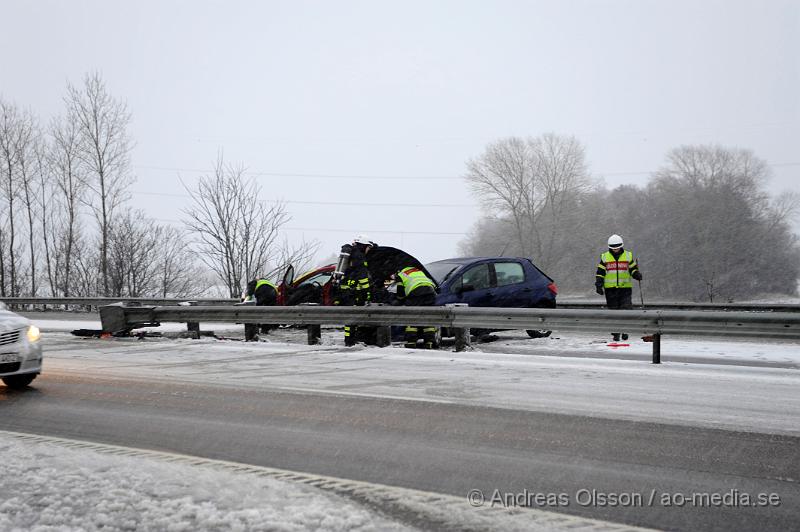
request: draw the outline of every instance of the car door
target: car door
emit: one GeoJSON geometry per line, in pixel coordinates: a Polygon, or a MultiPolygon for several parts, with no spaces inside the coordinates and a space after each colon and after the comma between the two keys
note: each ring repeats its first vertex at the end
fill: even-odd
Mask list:
{"type": "Polygon", "coordinates": [[[490,265],[494,271],[495,285],[494,289],[492,306],[501,307],[522,308],[531,307],[533,304],[533,290],[529,283],[526,282],[525,270],[521,261],[511,260],[497,260],[490,265]]]}
{"type": "Polygon", "coordinates": [[[456,302],[462,303],[466,303],[470,306],[476,306],[480,307],[493,306],[492,302],[494,295],[492,288],[491,273],[488,262],[483,262],[471,266],[458,276],[450,286],[450,293],[456,296],[456,302]]]}
{"type": "Polygon", "coordinates": [[[333,272],[324,270],[314,273],[303,279],[298,279],[293,288],[293,291],[288,303],[290,305],[296,305],[302,303],[331,304],[326,296],[326,292],[325,288],[328,287],[329,292],[329,284],[333,272]]]}

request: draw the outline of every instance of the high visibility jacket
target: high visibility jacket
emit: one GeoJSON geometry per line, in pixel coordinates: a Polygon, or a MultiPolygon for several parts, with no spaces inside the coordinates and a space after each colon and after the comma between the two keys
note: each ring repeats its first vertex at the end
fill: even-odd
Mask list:
{"type": "Polygon", "coordinates": [[[407,296],[411,294],[415,289],[425,286],[427,286],[435,289],[435,284],[424,272],[417,268],[413,267],[406,267],[397,274],[397,277],[402,284],[404,295],[407,296]]]}
{"type": "Polygon", "coordinates": [[[638,264],[630,251],[624,251],[616,258],[610,251],[606,251],[601,256],[597,268],[597,278],[602,279],[604,288],[631,288],[633,287],[631,274],[638,269],[638,264]]]}
{"type": "Polygon", "coordinates": [[[277,290],[277,286],[273,283],[270,281],[266,279],[259,279],[256,284],[255,288],[256,290],[260,287],[264,285],[267,285],[271,287],[276,290],[277,290]]]}
{"type": "Polygon", "coordinates": [[[277,293],[277,286],[273,283],[266,279],[257,279],[253,285],[253,281],[250,281],[247,286],[246,289],[242,295],[242,300],[246,302],[256,300],[256,293],[260,287],[265,285],[273,288],[277,293]]]}
{"type": "Polygon", "coordinates": [[[338,293],[334,304],[356,305],[358,306],[363,305],[371,300],[371,288],[368,270],[368,266],[362,255],[361,257],[355,256],[344,277],[339,284],[338,293]]]}

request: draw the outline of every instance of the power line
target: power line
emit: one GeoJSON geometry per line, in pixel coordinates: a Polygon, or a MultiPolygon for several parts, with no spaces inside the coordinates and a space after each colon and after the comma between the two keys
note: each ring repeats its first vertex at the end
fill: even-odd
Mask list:
{"type": "MultiPolygon", "coordinates": [[[[349,175],[327,174],[293,173],[263,172],[251,171],[243,171],[244,174],[255,176],[284,177],[300,177],[313,178],[336,179],[359,179],[382,180],[459,180],[464,178],[461,176],[388,176],[366,175],[349,175]]],[[[213,170],[151,166],[143,165],[134,165],[134,168],[147,169],[162,171],[166,171],[213,174],[213,170]]]]}
{"type": "MultiPolygon", "coordinates": [[[[446,232],[424,231],[394,230],[382,230],[354,229],[315,228],[311,227],[284,227],[283,230],[298,231],[308,231],[331,232],[354,234],[362,232],[372,234],[387,234],[430,235],[453,236],[466,236],[468,233],[458,232],[446,232]]],[[[157,218],[152,219],[156,221],[172,223],[184,223],[180,220],[157,218]]]]}
{"type": "MultiPolygon", "coordinates": [[[[361,202],[311,201],[281,200],[261,200],[262,202],[275,203],[280,203],[304,205],[326,205],[347,206],[370,207],[396,207],[411,208],[418,207],[441,208],[477,208],[478,204],[422,204],[400,203],[383,203],[361,202]]],[[[185,194],[158,192],[130,191],[134,194],[155,196],[174,197],[191,198],[191,195],[185,194]]]]}
{"type": "MultiPolygon", "coordinates": [[[[252,171],[243,171],[245,175],[272,177],[285,177],[331,179],[357,179],[380,180],[462,180],[465,176],[389,176],[367,175],[328,174],[296,173],[264,172],[252,171]]],[[[213,170],[142,165],[134,165],[134,168],[174,172],[182,172],[206,174],[213,174],[213,170]]],[[[655,170],[637,171],[593,172],[593,175],[604,176],[622,176],[649,175],[655,173],[655,170]]],[[[766,163],[770,167],[789,167],[800,166],[800,162],[789,162],[785,163],[766,163]]]]}

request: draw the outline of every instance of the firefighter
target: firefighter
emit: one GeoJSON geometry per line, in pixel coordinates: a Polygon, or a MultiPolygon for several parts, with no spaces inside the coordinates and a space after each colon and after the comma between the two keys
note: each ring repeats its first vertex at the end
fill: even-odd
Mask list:
{"type": "MultiPolygon", "coordinates": [[[[370,302],[372,298],[371,284],[367,267],[367,256],[369,252],[376,244],[364,235],[358,235],[352,243],[342,246],[341,256],[349,255],[346,271],[344,271],[343,277],[339,280],[337,296],[333,305],[352,306],[363,306],[370,302]]],[[[366,327],[358,327],[352,323],[344,326],[344,338],[346,346],[353,346],[360,340],[366,340],[374,328],[366,327]]]]}
{"type": "MultiPolygon", "coordinates": [[[[632,279],[642,281],[642,275],[639,269],[638,264],[632,253],[623,249],[623,238],[617,234],[612,234],[608,240],[608,250],[601,255],[596,272],[596,292],[601,295],[605,294],[608,309],[617,309],[628,310],[632,309],[632,279]]],[[[627,340],[629,334],[616,332],[611,334],[614,341],[627,340]]]]}
{"type": "MultiPolygon", "coordinates": [[[[397,281],[396,303],[408,306],[434,306],[436,294],[435,284],[423,271],[415,267],[405,267],[392,277],[397,281]]],[[[429,327],[405,326],[405,348],[416,348],[419,337],[422,331],[423,348],[432,349],[436,347],[437,327],[429,327]]]]}
{"type": "Polygon", "coordinates": [[[277,289],[276,285],[267,279],[263,278],[257,278],[248,282],[244,296],[244,302],[256,300],[256,306],[275,306],[277,299],[277,289]]]}
{"type": "MultiPolygon", "coordinates": [[[[274,306],[277,301],[277,286],[266,278],[259,278],[249,281],[242,296],[243,302],[255,301],[256,306],[274,306]]],[[[265,324],[245,324],[245,336],[246,340],[256,340],[259,327],[262,334],[268,334],[272,326],[265,324]]]]}

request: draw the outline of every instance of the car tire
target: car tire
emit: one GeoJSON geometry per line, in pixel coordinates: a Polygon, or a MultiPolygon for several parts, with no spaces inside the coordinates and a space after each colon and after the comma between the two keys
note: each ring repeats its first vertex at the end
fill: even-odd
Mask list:
{"type": "Polygon", "coordinates": [[[13,389],[21,389],[26,387],[36,378],[37,374],[28,374],[14,375],[3,377],[2,379],[6,386],[13,389]]]}
{"type": "Polygon", "coordinates": [[[552,332],[553,331],[545,330],[526,330],[527,334],[532,338],[545,338],[550,336],[552,332]]]}

